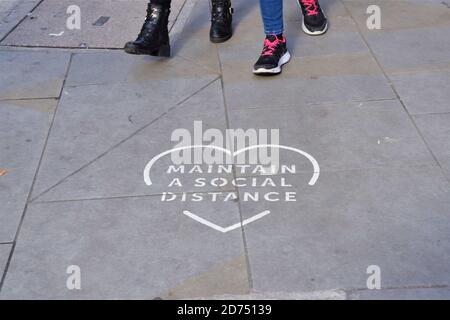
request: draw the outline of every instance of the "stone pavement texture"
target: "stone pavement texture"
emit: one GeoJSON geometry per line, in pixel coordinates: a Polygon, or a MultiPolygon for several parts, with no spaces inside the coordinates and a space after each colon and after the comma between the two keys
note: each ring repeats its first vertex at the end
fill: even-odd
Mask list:
{"type": "MultiPolygon", "coordinates": [[[[300,13],[294,1],[284,1],[286,33],[293,58],[279,77],[257,78],[250,71],[260,51],[263,36],[257,0],[234,0],[234,38],[219,45],[208,42],[209,5],[207,0],[174,0],[170,25],[173,50],[172,59],[125,55],[119,48],[139,31],[146,0],[80,0],[82,30],[65,29],[66,9],[74,1],[40,0],[0,0],[0,299],[150,299],[207,298],[282,299],[450,299],[450,4],[440,0],[321,0],[331,24],[327,35],[312,38],[300,32],[300,13]],[[307,186],[311,175],[310,163],[291,154],[281,154],[282,161],[296,164],[299,170],[289,177],[289,190],[297,192],[297,202],[244,202],[244,194],[259,188],[206,185],[198,190],[192,183],[193,178],[213,179],[218,174],[194,172],[177,192],[186,194],[235,191],[241,196],[235,201],[161,202],[161,195],[173,178],[166,173],[170,158],[163,158],[152,170],[153,186],[145,185],[142,174],[145,164],[155,155],[173,147],[169,136],[176,128],[190,128],[200,119],[206,128],[280,128],[280,143],[307,151],[320,163],[321,174],[315,186],[307,186]],[[366,8],[373,3],[382,8],[382,30],[368,30],[366,8]],[[67,269],[71,264],[81,267],[81,290],[67,290],[67,269]],[[378,265],[381,270],[381,290],[367,290],[367,266],[378,265]],[[223,227],[238,223],[238,228],[224,234],[188,217],[187,210],[223,227]],[[241,223],[266,209],[270,214],[251,224],[241,223]],[[104,25],[94,25],[100,17],[109,17],[104,25]]],[[[249,173],[220,173],[226,180],[249,173]]]]}

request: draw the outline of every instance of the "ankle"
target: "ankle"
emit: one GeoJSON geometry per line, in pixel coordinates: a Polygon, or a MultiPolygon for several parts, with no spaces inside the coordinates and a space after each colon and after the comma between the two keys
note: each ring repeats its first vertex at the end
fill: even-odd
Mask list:
{"type": "Polygon", "coordinates": [[[285,39],[284,35],[282,34],[284,33],[279,33],[281,34],[268,34],[266,35],[266,39],[271,38],[276,38],[281,41],[284,41],[285,39]]]}

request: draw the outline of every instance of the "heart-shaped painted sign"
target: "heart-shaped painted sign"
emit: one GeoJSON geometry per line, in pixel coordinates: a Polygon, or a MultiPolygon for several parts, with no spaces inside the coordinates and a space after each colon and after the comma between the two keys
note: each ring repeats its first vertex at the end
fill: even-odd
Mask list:
{"type": "MultiPolygon", "coordinates": [[[[202,148],[207,148],[219,150],[229,155],[234,159],[238,155],[247,151],[259,148],[279,148],[297,153],[307,158],[313,164],[313,174],[308,184],[312,187],[317,181],[320,174],[320,168],[318,163],[314,157],[307,153],[299,149],[283,145],[267,144],[261,145],[252,145],[252,146],[240,149],[235,152],[229,150],[218,146],[210,145],[193,145],[175,148],[163,152],[152,158],[146,165],[143,174],[145,183],[149,186],[153,185],[150,176],[151,169],[156,162],[161,158],[171,153],[183,150],[202,148]]],[[[266,210],[240,222],[227,227],[223,227],[203,218],[198,215],[184,209],[183,214],[194,220],[219,232],[226,233],[258,220],[271,213],[267,210],[266,210]]]]}

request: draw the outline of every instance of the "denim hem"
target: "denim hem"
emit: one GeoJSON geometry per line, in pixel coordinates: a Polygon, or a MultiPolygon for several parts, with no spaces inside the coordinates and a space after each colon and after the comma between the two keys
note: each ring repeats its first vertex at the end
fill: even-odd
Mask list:
{"type": "Polygon", "coordinates": [[[265,29],[265,34],[268,35],[277,35],[282,34],[284,30],[282,29],[281,29],[277,31],[266,31],[265,29]]]}

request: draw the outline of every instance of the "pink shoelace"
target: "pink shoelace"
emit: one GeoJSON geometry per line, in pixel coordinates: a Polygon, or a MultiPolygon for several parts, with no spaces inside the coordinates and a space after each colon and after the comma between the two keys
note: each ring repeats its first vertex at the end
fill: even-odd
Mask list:
{"type": "Polygon", "coordinates": [[[304,6],[305,6],[307,15],[309,16],[318,14],[318,9],[317,0],[299,0],[300,3],[304,6]]]}
{"type": "Polygon", "coordinates": [[[275,39],[274,41],[270,41],[270,40],[266,38],[264,41],[263,47],[262,56],[267,56],[272,55],[275,50],[276,47],[279,43],[284,41],[284,39],[282,40],[279,39],[275,36],[274,35],[275,39]]]}

